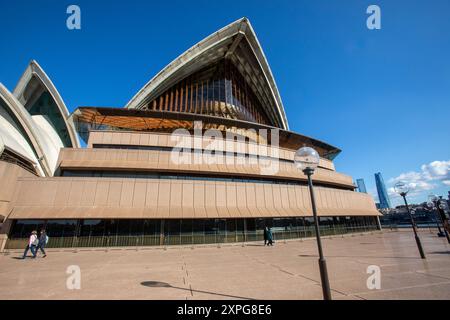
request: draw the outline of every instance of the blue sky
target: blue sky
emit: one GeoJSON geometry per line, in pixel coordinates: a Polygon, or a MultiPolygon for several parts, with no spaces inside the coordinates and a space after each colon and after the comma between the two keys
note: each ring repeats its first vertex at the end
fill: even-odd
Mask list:
{"type": "Polygon", "coordinates": [[[445,0],[422,1],[366,1],[362,0],[258,1],[167,1],[35,1],[3,1],[0,5],[0,35],[3,44],[0,53],[0,81],[12,90],[29,61],[35,58],[54,82],[70,110],[85,105],[121,107],[157,72],[185,50],[214,31],[243,16],[249,17],[263,47],[277,82],[289,121],[291,130],[320,139],[341,148],[343,152],[335,161],[337,169],[356,178],[364,178],[369,191],[375,194],[374,173],[381,171],[389,188],[399,176],[416,187],[411,201],[425,201],[430,191],[446,196],[450,186],[450,18],[450,2],[445,0]],[[66,28],[66,9],[71,3],[81,7],[81,30],[71,31],[66,28]],[[369,30],[366,26],[366,9],[371,3],[381,7],[381,30],[369,30]]]}

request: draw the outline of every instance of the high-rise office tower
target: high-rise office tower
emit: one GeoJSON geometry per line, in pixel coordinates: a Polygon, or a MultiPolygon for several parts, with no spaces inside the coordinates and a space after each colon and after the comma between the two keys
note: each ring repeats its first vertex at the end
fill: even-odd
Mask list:
{"type": "Polygon", "coordinates": [[[390,208],[392,207],[390,201],[385,184],[382,176],[381,173],[375,173],[375,178],[378,195],[379,199],[380,207],[381,209],[390,208]]]}
{"type": "Polygon", "coordinates": [[[363,193],[367,193],[367,192],[365,184],[364,179],[357,179],[356,181],[358,189],[358,191],[363,193]]]}

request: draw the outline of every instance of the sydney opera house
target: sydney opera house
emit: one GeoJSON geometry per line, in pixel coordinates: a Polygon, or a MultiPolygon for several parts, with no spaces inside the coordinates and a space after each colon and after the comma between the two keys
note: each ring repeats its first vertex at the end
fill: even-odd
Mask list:
{"type": "Polygon", "coordinates": [[[356,191],[351,177],[336,171],[333,161],[340,153],[340,149],[319,140],[290,131],[283,104],[273,75],[253,28],[247,19],[243,18],[219,30],[193,46],[165,67],[137,92],[124,107],[78,107],[71,115],[53,83],[37,62],[32,60],[12,92],[0,84],[0,219],[1,224],[0,249],[23,248],[31,230],[45,227],[50,238],[49,247],[103,247],[219,243],[255,241],[261,239],[264,226],[271,226],[276,240],[309,237],[315,235],[306,176],[294,166],[294,151],[303,146],[313,147],[321,155],[320,163],[313,176],[321,229],[324,235],[371,231],[379,228],[378,212],[370,195],[356,191]]]}

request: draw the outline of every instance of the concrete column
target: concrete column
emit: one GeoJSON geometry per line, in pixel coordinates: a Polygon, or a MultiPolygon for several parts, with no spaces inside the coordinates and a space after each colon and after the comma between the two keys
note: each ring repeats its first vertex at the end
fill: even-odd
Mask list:
{"type": "Polygon", "coordinates": [[[380,216],[376,216],[376,218],[378,229],[379,230],[381,231],[382,229],[381,223],[379,217],[380,216]]]}
{"type": "Polygon", "coordinates": [[[0,231],[0,252],[4,252],[7,240],[8,240],[8,235],[10,231],[12,224],[12,220],[8,220],[8,219],[1,224],[0,231]]]}
{"type": "Polygon", "coordinates": [[[8,236],[4,234],[0,234],[0,253],[3,252],[4,252],[7,240],[8,240],[8,236]]]}

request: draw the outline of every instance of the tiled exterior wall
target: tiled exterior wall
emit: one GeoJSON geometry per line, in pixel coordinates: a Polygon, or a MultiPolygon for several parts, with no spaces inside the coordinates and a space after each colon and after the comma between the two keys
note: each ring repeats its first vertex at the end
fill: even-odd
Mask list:
{"type": "MultiPolygon", "coordinates": [[[[171,139],[170,134],[160,133],[137,132],[121,131],[91,131],[90,134],[88,144],[88,148],[92,148],[94,144],[134,145],[141,146],[150,146],[173,147],[177,146],[177,139],[171,139]]],[[[258,145],[228,140],[223,148],[219,146],[216,150],[225,152],[227,147],[235,151],[244,152],[257,155],[258,145]]],[[[277,148],[277,151],[263,150],[262,155],[278,154],[280,159],[294,160],[295,150],[291,150],[282,148],[277,148]]],[[[198,138],[194,137],[189,142],[191,147],[192,146],[202,145],[203,149],[209,145],[211,141],[204,138],[202,142],[198,142],[198,138]]],[[[322,158],[319,165],[320,167],[334,171],[335,169],[333,162],[327,159],[322,158]]]]}
{"type": "MultiPolygon", "coordinates": [[[[186,180],[112,178],[79,178],[59,177],[57,178],[20,178],[18,182],[18,192],[10,219],[61,218],[168,218],[219,218],[312,216],[307,186],[262,183],[186,180]]],[[[353,216],[378,215],[372,198],[366,194],[329,188],[316,187],[315,190],[319,216],[353,216]]]]}
{"type": "Polygon", "coordinates": [[[8,162],[0,161],[0,215],[5,217],[9,214],[10,208],[10,203],[13,198],[14,193],[17,180],[18,177],[34,177],[31,173],[17,165],[8,162]]]}
{"type": "MultiPolygon", "coordinates": [[[[293,163],[281,161],[271,162],[263,162],[265,161],[250,163],[248,161],[240,164],[235,156],[220,156],[203,155],[201,162],[195,163],[179,163],[176,158],[172,158],[172,153],[165,151],[143,150],[111,149],[105,149],[101,148],[97,149],[88,148],[86,149],[61,149],[59,164],[60,169],[109,170],[145,170],[157,172],[174,172],[230,175],[235,175],[245,177],[267,177],[285,179],[297,179],[305,181],[306,177],[303,173],[297,169],[293,163]],[[208,161],[214,157],[216,162],[208,161]]],[[[315,181],[332,185],[337,185],[352,189],[353,185],[352,178],[346,175],[322,168],[317,168],[313,177],[315,181]]],[[[194,161],[194,155],[190,158],[194,161]]]]}

